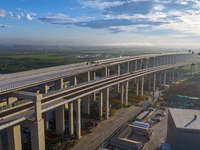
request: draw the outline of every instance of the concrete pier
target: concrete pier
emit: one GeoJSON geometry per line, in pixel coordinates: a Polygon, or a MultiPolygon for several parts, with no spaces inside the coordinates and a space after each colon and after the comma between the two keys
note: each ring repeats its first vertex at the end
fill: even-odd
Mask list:
{"type": "Polygon", "coordinates": [[[136,96],[140,95],[139,94],[139,78],[136,78],[136,96]]]}
{"type": "Polygon", "coordinates": [[[154,73],[153,76],[153,92],[157,91],[156,90],[156,73],[154,73]]]}
{"type": "Polygon", "coordinates": [[[99,117],[101,118],[103,114],[103,91],[101,89],[99,92],[99,117]]]}
{"type": "Polygon", "coordinates": [[[68,104],[69,108],[69,134],[72,135],[74,134],[74,123],[73,110],[73,102],[71,102],[68,104]]]}
{"type": "Polygon", "coordinates": [[[144,76],[142,76],[141,79],[141,96],[143,96],[143,92],[144,82],[144,76]]]}
{"type": "MultiPolygon", "coordinates": [[[[118,64],[116,65],[115,66],[114,74],[120,75],[120,64],[118,64]]],[[[117,95],[119,94],[119,84],[115,84],[117,85],[114,85],[114,94],[117,95]]]]}
{"type": "Polygon", "coordinates": [[[105,119],[108,120],[109,118],[109,88],[107,88],[103,90],[103,94],[105,106],[105,113],[106,111],[105,115],[105,119]]]}
{"type": "Polygon", "coordinates": [[[76,110],[75,109],[76,113],[76,138],[79,139],[81,138],[81,99],[77,99],[75,102],[75,106],[76,110]]]}
{"type": "Polygon", "coordinates": [[[121,83],[121,93],[120,97],[121,101],[121,104],[124,104],[124,83],[121,83]]]}
{"type": "Polygon", "coordinates": [[[163,83],[164,87],[166,84],[166,70],[164,70],[164,74],[163,83]]]}
{"type": "Polygon", "coordinates": [[[8,144],[8,149],[11,150],[22,150],[22,145],[21,136],[21,132],[20,125],[14,125],[16,126],[11,126],[7,128],[8,144]]]}
{"type": "Polygon", "coordinates": [[[126,81],[125,84],[125,106],[129,105],[128,104],[128,81],[126,81]]]}

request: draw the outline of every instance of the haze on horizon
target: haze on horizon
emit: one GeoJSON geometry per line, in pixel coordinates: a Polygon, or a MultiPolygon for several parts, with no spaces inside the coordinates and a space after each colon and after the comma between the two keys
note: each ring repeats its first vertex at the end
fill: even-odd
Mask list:
{"type": "Polygon", "coordinates": [[[196,48],[200,48],[200,27],[199,23],[200,15],[200,0],[69,0],[50,1],[44,0],[0,0],[0,45],[63,45],[108,46],[140,46],[173,47],[196,48]]]}

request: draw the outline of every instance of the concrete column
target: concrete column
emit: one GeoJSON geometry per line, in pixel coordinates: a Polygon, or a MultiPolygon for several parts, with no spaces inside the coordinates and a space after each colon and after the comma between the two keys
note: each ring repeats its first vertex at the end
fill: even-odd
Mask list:
{"type": "MultiPolygon", "coordinates": [[[[87,95],[82,98],[83,109],[83,113],[90,115],[90,95],[87,95]]],[[[90,71],[89,71],[83,75],[83,82],[86,82],[90,81],[90,71]]],[[[102,68],[106,73],[107,76],[107,66],[106,68],[102,68]]]]}
{"type": "Polygon", "coordinates": [[[129,62],[125,62],[127,63],[124,63],[125,69],[125,73],[129,73],[129,62]]]}
{"type": "Polygon", "coordinates": [[[174,82],[174,75],[175,69],[173,67],[172,72],[172,82],[174,82]]]}
{"type": "Polygon", "coordinates": [[[162,71],[160,71],[160,86],[162,83],[162,71]]]}
{"type": "MultiPolygon", "coordinates": [[[[64,113],[64,105],[61,106],[57,107],[56,107],[55,111],[56,121],[56,133],[60,135],[63,135],[65,130],[65,126],[64,113]]],[[[62,89],[63,87],[63,78],[61,79],[59,79],[55,81],[55,90],[62,89]]]]}
{"type": "Polygon", "coordinates": [[[155,66],[158,66],[158,57],[155,57],[155,66]]]}
{"type": "Polygon", "coordinates": [[[55,80],[55,90],[62,89],[64,84],[63,83],[63,78],[61,79],[55,80]]]}
{"type": "Polygon", "coordinates": [[[74,123],[73,110],[73,102],[70,102],[69,105],[69,134],[72,135],[74,134],[74,123]]]}
{"type": "Polygon", "coordinates": [[[64,105],[62,105],[58,107],[57,106],[55,110],[56,114],[55,112],[56,118],[55,117],[56,121],[56,133],[60,135],[63,135],[65,130],[65,126],[64,122],[65,124],[64,120],[65,122],[64,117],[64,105]]]}
{"type": "Polygon", "coordinates": [[[183,80],[183,67],[181,67],[181,80],[183,80]]]}
{"type": "MultiPolygon", "coordinates": [[[[90,74],[90,80],[95,80],[96,78],[96,71],[91,71],[90,74]]],[[[90,100],[92,101],[96,101],[96,92],[92,93],[91,94],[90,100]]]]}
{"type": "Polygon", "coordinates": [[[166,70],[164,70],[164,78],[163,81],[164,79],[163,83],[165,87],[166,84],[166,70]]]}
{"type": "Polygon", "coordinates": [[[148,89],[150,92],[151,88],[151,82],[152,78],[151,80],[151,74],[149,74],[149,82],[148,89]]]}
{"type": "Polygon", "coordinates": [[[174,55],[171,55],[171,63],[174,64],[174,55]]]}
{"type": "Polygon", "coordinates": [[[156,91],[156,73],[154,73],[153,76],[153,92],[156,91]]]}
{"type": "MultiPolygon", "coordinates": [[[[49,128],[49,112],[48,111],[42,114],[42,118],[44,119],[44,124],[45,130],[46,132],[49,128]]],[[[39,87],[39,91],[41,94],[48,93],[48,86],[45,82],[44,84],[40,84],[39,87]]]]}
{"type": "Polygon", "coordinates": [[[134,60],[130,62],[130,72],[132,72],[136,70],[136,61],[134,60]]]}
{"type": "Polygon", "coordinates": [[[159,56],[158,59],[158,66],[162,65],[162,56],[159,56]]]}
{"type": "MultiPolygon", "coordinates": [[[[45,150],[45,141],[44,124],[44,120],[42,118],[41,106],[42,94],[38,94],[38,95],[34,97],[34,102],[33,100],[34,106],[35,116],[35,120],[30,122],[31,123],[28,127],[30,128],[31,134],[31,140],[32,150],[45,150]]],[[[20,132],[19,130],[18,132],[20,132]]],[[[19,144],[18,142],[17,144],[19,144]]]]}
{"type": "Polygon", "coordinates": [[[103,68],[101,70],[101,77],[107,77],[107,67],[103,68]]]}
{"type": "Polygon", "coordinates": [[[103,94],[105,106],[105,113],[106,111],[105,116],[106,120],[110,119],[109,118],[109,88],[107,88],[103,90],[104,93],[103,94]]]}
{"type": "Polygon", "coordinates": [[[103,112],[102,113],[103,106],[103,91],[101,89],[99,92],[99,116],[101,119],[103,112]]]}
{"type": "Polygon", "coordinates": [[[81,138],[81,99],[79,99],[75,101],[76,115],[76,138],[79,139],[81,138]]]}
{"type": "Polygon", "coordinates": [[[143,58],[143,68],[141,69],[146,69],[147,67],[147,59],[145,58],[143,58]]]}
{"type": "Polygon", "coordinates": [[[107,68],[107,76],[110,76],[110,68],[107,68]]]}
{"type": "Polygon", "coordinates": [[[45,142],[44,127],[44,123],[43,119],[39,119],[41,120],[36,120],[31,123],[31,140],[32,150],[45,150],[45,142]]]}
{"type": "Polygon", "coordinates": [[[78,84],[77,83],[77,77],[76,76],[72,76],[71,78],[70,76],[70,86],[78,84]]]}
{"type": "Polygon", "coordinates": [[[150,57],[149,60],[149,67],[154,67],[154,57],[150,57]]]}
{"type": "Polygon", "coordinates": [[[177,78],[179,81],[180,77],[180,67],[178,67],[178,76],[177,78]]]}
{"type": "Polygon", "coordinates": [[[126,81],[125,84],[125,106],[129,105],[128,104],[128,81],[126,81]]]}
{"type": "Polygon", "coordinates": [[[2,144],[1,131],[0,132],[0,150],[2,150],[3,149],[2,144]]]}
{"type": "Polygon", "coordinates": [[[172,78],[171,77],[172,73],[172,69],[169,69],[169,84],[171,82],[172,78]]]}
{"type": "Polygon", "coordinates": [[[11,150],[22,150],[22,145],[21,136],[21,132],[20,125],[14,125],[16,126],[11,126],[7,128],[8,145],[8,149],[11,150]]]}
{"type": "MultiPolygon", "coordinates": [[[[120,75],[120,64],[118,64],[116,65],[115,66],[114,74],[120,75]]],[[[119,84],[115,84],[117,85],[114,85],[114,94],[117,95],[119,94],[119,84]]]]}
{"type": "Polygon", "coordinates": [[[165,65],[165,58],[166,60],[165,56],[162,56],[162,65],[165,65]]]}
{"type": "Polygon", "coordinates": [[[166,55],[165,58],[165,65],[169,64],[168,63],[168,55],[166,55]]]}
{"type": "Polygon", "coordinates": [[[90,95],[86,95],[88,96],[84,96],[82,99],[83,103],[83,113],[89,115],[90,115],[90,95]]]}
{"type": "Polygon", "coordinates": [[[45,82],[44,84],[40,84],[39,87],[39,92],[43,94],[46,93],[48,93],[48,89],[49,89],[47,84],[45,82]]]}
{"type": "Polygon", "coordinates": [[[6,100],[7,100],[7,104],[10,104],[10,107],[12,107],[12,104],[17,101],[18,101],[18,98],[14,97],[10,97],[8,96],[6,100]]]}
{"type": "Polygon", "coordinates": [[[143,96],[143,92],[144,82],[144,76],[142,76],[141,79],[141,96],[143,96]]]}
{"type": "Polygon", "coordinates": [[[137,62],[137,70],[140,70],[141,68],[141,59],[138,59],[137,62]]]}
{"type": "Polygon", "coordinates": [[[140,79],[136,78],[136,96],[140,95],[139,94],[139,81],[138,80],[140,79]]]}
{"type": "Polygon", "coordinates": [[[121,93],[120,98],[121,100],[121,104],[124,104],[124,85],[125,84],[121,83],[121,93]]]}

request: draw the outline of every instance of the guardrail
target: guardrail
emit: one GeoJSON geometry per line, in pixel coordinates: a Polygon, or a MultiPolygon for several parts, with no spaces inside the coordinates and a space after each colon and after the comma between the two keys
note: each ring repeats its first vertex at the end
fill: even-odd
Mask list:
{"type": "Polygon", "coordinates": [[[98,79],[93,80],[86,82],[81,83],[76,85],[69,86],[69,87],[57,90],[47,93],[43,94],[43,98],[44,97],[55,94],[56,93],[68,90],[74,88],[84,85],[97,81],[98,81],[109,78],[116,76],[118,75],[116,74],[109,76],[100,78],[98,79]]]}

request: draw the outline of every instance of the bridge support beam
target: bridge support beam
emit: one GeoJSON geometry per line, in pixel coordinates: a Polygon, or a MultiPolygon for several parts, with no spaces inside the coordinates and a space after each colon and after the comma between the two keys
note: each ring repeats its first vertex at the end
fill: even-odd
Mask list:
{"type": "Polygon", "coordinates": [[[130,72],[132,72],[136,70],[136,60],[134,60],[130,62],[130,72]]]}
{"type": "Polygon", "coordinates": [[[55,112],[56,116],[55,114],[56,118],[55,117],[56,120],[56,133],[60,135],[63,135],[65,130],[64,117],[64,105],[58,107],[56,107],[55,112]]]}
{"type": "MultiPolygon", "coordinates": [[[[120,75],[120,64],[118,64],[116,65],[115,66],[114,74],[120,75]]],[[[114,94],[117,95],[119,94],[119,84],[115,84],[117,85],[114,85],[114,94]]]]}
{"type": "Polygon", "coordinates": [[[0,130],[0,150],[4,149],[3,148],[2,145],[2,141],[1,132],[0,130]]]}
{"type": "Polygon", "coordinates": [[[180,70],[181,76],[180,74],[180,79],[183,80],[183,67],[181,67],[181,72],[180,70]]]}
{"type": "Polygon", "coordinates": [[[8,149],[11,150],[22,150],[22,145],[21,136],[21,132],[20,125],[14,125],[16,126],[11,126],[7,128],[8,144],[8,149]]]}
{"type": "Polygon", "coordinates": [[[107,77],[107,67],[103,68],[101,70],[101,77],[107,77]]]}
{"type": "Polygon", "coordinates": [[[137,70],[140,70],[141,68],[141,59],[138,59],[137,62],[137,70]]]}
{"type": "Polygon", "coordinates": [[[174,82],[174,77],[175,69],[173,67],[172,72],[172,82],[174,82]]]}
{"type": "Polygon", "coordinates": [[[72,76],[71,78],[70,76],[70,86],[78,84],[77,83],[77,77],[76,76],[72,76]]]}
{"type": "Polygon", "coordinates": [[[143,92],[144,82],[144,76],[142,76],[141,79],[141,96],[143,96],[143,92]]]}
{"type": "Polygon", "coordinates": [[[139,94],[139,78],[136,78],[136,96],[140,95],[139,94]]]}
{"type": "Polygon", "coordinates": [[[103,90],[103,94],[105,106],[105,119],[108,120],[109,118],[109,88],[107,88],[103,90]]]}
{"type": "Polygon", "coordinates": [[[74,123],[73,110],[73,102],[71,102],[67,105],[69,105],[69,134],[72,135],[74,134],[74,123]]]}
{"type": "Polygon", "coordinates": [[[148,89],[150,92],[151,88],[151,83],[152,79],[151,78],[151,74],[149,74],[149,82],[148,89]]]}
{"type": "Polygon", "coordinates": [[[103,91],[101,89],[99,92],[99,117],[101,118],[103,114],[103,110],[102,112],[103,106],[103,91]]]}
{"type": "MultiPolygon", "coordinates": [[[[63,135],[65,130],[65,126],[64,113],[64,105],[61,106],[57,107],[56,107],[55,111],[56,121],[56,133],[60,135],[63,135]]],[[[55,81],[55,90],[62,89],[63,87],[63,78],[61,79],[59,79],[55,81]]]]}
{"type": "Polygon", "coordinates": [[[86,95],[88,96],[84,96],[82,99],[83,103],[83,113],[89,115],[90,115],[90,95],[86,95]]]}
{"type": "Polygon", "coordinates": [[[164,70],[164,75],[163,84],[165,87],[166,83],[166,70],[164,70]]]}
{"type": "Polygon", "coordinates": [[[143,58],[143,66],[142,64],[144,70],[145,69],[147,68],[147,59],[145,58],[143,58]]]}
{"type": "Polygon", "coordinates": [[[79,139],[81,138],[81,99],[79,99],[75,101],[75,105],[76,111],[75,109],[76,113],[76,138],[79,139]]]}
{"type": "Polygon", "coordinates": [[[122,106],[124,103],[124,85],[125,84],[121,83],[121,94],[120,97],[122,106]]]}
{"type": "Polygon", "coordinates": [[[127,62],[125,63],[124,64],[125,73],[129,73],[129,62],[127,62]]]}
{"type": "Polygon", "coordinates": [[[152,67],[154,67],[154,57],[150,57],[149,60],[149,68],[152,67]]]}
{"type": "MultiPolygon", "coordinates": [[[[49,112],[48,111],[42,114],[42,118],[44,119],[44,124],[45,130],[46,132],[49,128],[49,112]]],[[[43,94],[46,93],[48,93],[48,86],[45,82],[44,84],[40,84],[39,87],[39,92],[43,94]]]]}
{"type": "Polygon", "coordinates": [[[162,71],[160,71],[160,85],[162,85],[162,71]]]}
{"type": "Polygon", "coordinates": [[[126,81],[125,84],[125,106],[128,106],[128,81],[126,81]]]}
{"type": "Polygon", "coordinates": [[[156,90],[156,73],[154,73],[153,76],[153,92],[157,91],[156,90]]]}
{"type": "MultiPolygon", "coordinates": [[[[96,72],[95,71],[91,71],[90,74],[90,80],[95,80],[96,78],[96,72]]],[[[91,98],[90,96],[91,101],[96,101],[96,92],[92,93],[91,94],[91,98]]]]}

